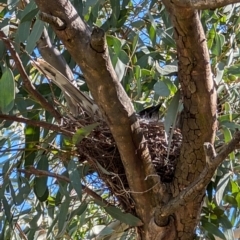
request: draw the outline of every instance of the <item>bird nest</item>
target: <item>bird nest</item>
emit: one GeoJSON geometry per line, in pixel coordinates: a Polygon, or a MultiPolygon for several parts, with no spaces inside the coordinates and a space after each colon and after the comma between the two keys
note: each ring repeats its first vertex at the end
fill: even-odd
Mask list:
{"type": "MultiPolygon", "coordinates": [[[[100,178],[106,185],[106,186],[124,209],[128,212],[132,210],[133,203],[129,192],[129,188],[123,164],[115,141],[108,127],[105,123],[100,123],[98,127],[94,129],[88,137],[83,139],[78,145],[77,148],[80,162],[88,161],[93,172],[97,172],[100,178]]],[[[139,122],[148,145],[149,150],[154,167],[162,182],[169,183],[173,180],[176,162],[180,154],[180,146],[183,139],[179,130],[175,130],[172,135],[171,145],[166,139],[166,136],[163,125],[155,122],[139,122]]]]}

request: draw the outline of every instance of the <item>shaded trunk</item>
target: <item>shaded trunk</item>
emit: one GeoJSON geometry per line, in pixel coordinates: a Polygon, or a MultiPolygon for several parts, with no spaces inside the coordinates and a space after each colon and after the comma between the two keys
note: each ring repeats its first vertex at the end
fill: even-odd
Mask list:
{"type": "MultiPolygon", "coordinates": [[[[182,128],[183,140],[180,159],[176,168],[174,185],[171,187],[174,198],[187,186],[195,180],[199,176],[206,164],[206,159],[203,147],[204,142],[214,143],[216,127],[216,93],[212,76],[206,38],[198,15],[198,11],[188,8],[184,8],[177,6],[171,5],[168,1],[164,1],[170,14],[173,23],[176,43],[177,47],[179,64],[179,70],[178,75],[181,86],[184,107],[183,114],[183,126],[182,128]]],[[[198,195],[193,197],[192,201],[185,204],[174,214],[176,221],[177,239],[193,239],[194,230],[199,222],[199,218],[202,202],[205,192],[205,187],[198,195]]]]}

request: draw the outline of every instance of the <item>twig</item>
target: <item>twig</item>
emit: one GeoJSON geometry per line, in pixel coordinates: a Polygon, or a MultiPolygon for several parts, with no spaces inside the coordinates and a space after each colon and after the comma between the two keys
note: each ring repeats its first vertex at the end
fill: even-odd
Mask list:
{"type": "Polygon", "coordinates": [[[183,205],[187,206],[186,203],[191,201],[204,190],[214,174],[214,173],[217,168],[235,148],[236,148],[240,141],[240,131],[237,131],[231,141],[223,147],[221,151],[217,155],[214,148],[214,146],[210,143],[204,143],[204,147],[206,158],[206,165],[202,172],[197,179],[186,188],[175,198],[171,199],[168,203],[157,210],[155,214],[155,218],[156,218],[158,223],[166,222],[166,220],[169,216],[183,205]]]}
{"type": "MultiPolygon", "coordinates": [[[[43,177],[44,176],[56,178],[56,179],[64,181],[69,183],[71,182],[70,179],[65,176],[64,176],[54,173],[48,171],[40,170],[37,169],[32,166],[29,166],[27,170],[23,169],[18,169],[19,172],[24,173],[33,174],[39,177],[43,177]]],[[[95,199],[101,202],[106,206],[110,206],[110,203],[108,202],[100,196],[94,192],[94,191],[82,184],[82,189],[88,194],[95,199]]]]}
{"type": "Polygon", "coordinates": [[[9,51],[11,54],[11,55],[15,62],[17,68],[23,80],[23,82],[24,86],[34,99],[38,101],[41,105],[55,117],[59,123],[62,117],[60,113],[48,102],[46,100],[37,90],[31,82],[23,66],[19,56],[15,49],[14,48],[13,44],[10,41],[6,36],[3,31],[0,31],[0,38],[4,43],[6,47],[9,51]]]}
{"type": "Polygon", "coordinates": [[[17,122],[24,123],[34,126],[40,127],[61,133],[62,133],[67,136],[73,136],[74,133],[67,130],[63,129],[63,127],[52,124],[46,122],[33,120],[22,117],[13,116],[9,115],[0,114],[0,119],[3,119],[17,122]]]}

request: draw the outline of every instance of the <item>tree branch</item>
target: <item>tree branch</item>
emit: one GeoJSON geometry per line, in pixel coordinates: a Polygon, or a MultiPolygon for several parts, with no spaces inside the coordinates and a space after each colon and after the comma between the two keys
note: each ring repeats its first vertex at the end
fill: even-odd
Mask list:
{"type": "Polygon", "coordinates": [[[239,3],[240,1],[238,0],[202,0],[173,0],[173,3],[179,6],[184,7],[190,7],[190,8],[202,10],[211,9],[219,8],[230,4],[239,3]]]}
{"type": "Polygon", "coordinates": [[[213,143],[215,139],[215,134],[217,127],[217,120],[216,111],[217,102],[216,91],[211,71],[209,52],[204,31],[197,11],[190,8],[184,8],[173,4],[169,1],[163,0],[164,3],[170,14],[173,25],[175,30],[174,37],[176,40],[178,55],[179,60],[178,65],[179,70],[178,75],[181,86],[183,99],[183,124],[182,131],[183,139],[180,159],[177,164],[175,177],[178,182],[177,184],[180,189],[184,188],[196,179],[205,166],[203,145],[205,142],[209,142],[213,143]]]}
{"type": "Polygon", "coordinates": [[[46,100],[37,90],[33,85],[26,72],[23,66],[19,56],[17,52],[15,51],[14,47],[10,41],[6,36],[3,31],[0,31],[0,38],[4,43],[6,47],[9,51],[10,52],[12,57],[15,62],[17,68],[22,78],[24,86],[26,89],[35,100],[41,104],[43,108],[50,112],[56,119],[59,123],[62,117],[60,113],[50,104],[46,101],[46,100]]]}
{"type": "Polygon", "coordinates": [[[188,203],[196,198],[200,197],[198,194],[204,190],[210,181],[215,172],[217,168],[227,157],[230,153],[236,149],[240,141],[240,131],[237,131],[231,141],[223,147],[223,148],[217,155],[214,148],[214,146],[210,143],[205,143],[204,148],[206,156],[206,165],[204,169],[197,179],[186,188],[176,197],[170,200],[168,203],[157,210],[155,216],[156,221],[159,225],[165,222],[171,214],[175,212],[183,205],[188,205],[188,203]]]}
{"type": "Polygon", "coordinates": [[[0,119],[8,120],[23,123],[25,123],[33,126],[42,127],[46,129],[61,133],[62,133],[67,136],[73,136],[74,133],[64,129],[60,126],[55,125],[45,122],[41,121],[37,121],[22,117],[20,117],[9,115],[0,114],[0,119]]]}
{"type": "Polygon", "coordinates": [[[89,28],[79,16],[69,1],[65,0],[59,0],[52,2],[45,0],[35,0],[40,10],[41,11],[59,18],[67,24],[65,30],[59,30],[52,26],[56,34],[63,43],[75,61],[80,66],[92,95],[102,112],[110,128],[118,147],[125,170],[128,181],[136,206],[137,215],[145,222],[150,221],[153,207],[157,205],[159,201],[159,194],[152,195],[153,192],[159,193],[159,186],[156,178],[150,177],[145,180],[147,176],[153,176],[155,173],[147,147],[131,102],[118,79],[111,63],[105,38],[105,33],[102,38],[103,42],[102,48],[103,52],[99,52],[99,49],[94,49],[92,40],[95,36],[95,32],[91,33],[89,28]],[[156,185],[150,193],[146,191],[156,185]]]}
{"type": "MultiPolygon", "coordinates": [[[[48,171],[40,170],[37,169],[32,166],[28,166],[30,167],[26,170],[24,169],[18,169],[19,172],[24,173],[33,174],[40,177],[44,177],[44,176],[56,178],[56,179],[70,183],[71,183],[70,179],[65,176],[64,176],[54,173],[48,171]]],[[[106,206],[110,206],[111,204],[100,196],[94,192],[94,191],[82,184],[82,189],[89,195],[95,199],[99,201],[105,205],[106,206]]]]}

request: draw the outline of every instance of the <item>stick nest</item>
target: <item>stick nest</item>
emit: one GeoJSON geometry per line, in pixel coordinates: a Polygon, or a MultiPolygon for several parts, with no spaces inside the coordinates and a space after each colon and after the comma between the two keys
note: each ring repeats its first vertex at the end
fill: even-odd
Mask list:
{"type": "MultiPolygon", "coordinates": [[[[124,169],[117,146],[109,129],[105,123],[100,123],[98,127],[94,129],[88,137],[83,139],[77,146],[80,162],[88,161],[92,169],[92,172],[97,172],[101,180],[106,184],[105,187],[110,190],[111,194],[114,197],[111,199],[116,199],[125,210],[129,212],[133,209],[133,202],[129,192],[129,188],[124,169]]],[[[165,183],[171,183],[174,177],[176,162],[180,154],[180,149],[182,138],[180,130],[175,130],[172,136],[171,144],[167,142],[163,125],[155,122],[139,122],[148,145],[149,150],[156,172],[159,176],[161,181],[165,183]]]]}

